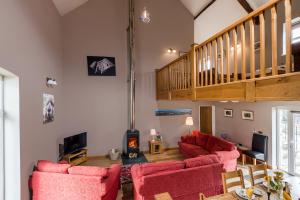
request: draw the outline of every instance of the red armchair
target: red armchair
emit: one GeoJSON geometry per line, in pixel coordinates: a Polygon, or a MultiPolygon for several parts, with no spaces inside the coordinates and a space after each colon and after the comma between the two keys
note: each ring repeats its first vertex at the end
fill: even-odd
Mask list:
{"type": "Polygon", "coordinates": [[[34,171],[32,177],[33,200],[67,200],[71,199],[82,200],[115,200],[120,186],[120,165],[113,165],[109,168],[78,166],[72,167],[68,164],[62,164],[52,163],[48,161],[39,161],[37,167],[38,170],[34,171]]]}
{"type": "Polygon", "coordinates": [[[218,156],[226,172],[236,170],[237,164],[237,158],[239,157],[239,153],[235,145],[231,143],[220,138],[205,134],[203,134],[198,131],[193,131],[193,135],[182,136],[180,142],[178,143],[180,152],[184,155],[185,158],[191,158],[196,157],[200,155],[209,155],[213,154],[218,156]]]}
{"type": "Polygon", "coordinates": [[[216,155],[209,155],[211,156],[206,156],[188,159],[184,161],[171,161],[156,163],[137,164],[132,167],[131,170],[134,188],[134,200],[154,200],[154,195],[157,194],[167,192],[171,195],[174,200],[199,200],[199,192],[203,193],[207,196],[211,196],[223,193],[221,174],[223,171],[223,166],[216,155]]]}

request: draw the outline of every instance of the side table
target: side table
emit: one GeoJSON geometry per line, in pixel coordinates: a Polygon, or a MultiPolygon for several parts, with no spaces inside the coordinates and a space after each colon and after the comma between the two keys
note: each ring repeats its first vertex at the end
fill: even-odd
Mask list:
{"type": "Polygon", "coordinates": [[[150,141],[149,142],[149,153],[152,154],[159,154],[163,152],[163,145],[162,141],[152,140],[150,141]]]}

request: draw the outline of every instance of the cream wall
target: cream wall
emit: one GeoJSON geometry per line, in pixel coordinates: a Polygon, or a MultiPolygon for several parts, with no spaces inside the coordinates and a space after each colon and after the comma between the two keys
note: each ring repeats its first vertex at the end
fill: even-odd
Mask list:
{"type": "Polygon", "coordinates": [[[215,103],[216,109],[216,132],[219,136],[221,133],[225,133],[229,135],[232,141],[251,147],[252,135],[254,130],[261,131],[269,137],[268,153],[269,157],[268,159],[268,163],[271,164],[273,160],[271,154],[272,156],[272,108],[280,107],[284,107],[291,108],[294,110],[300,110],[300,102],[267,102],[245,103],[242,102],[238,103],[215,103]],[[244,110],[254,111],[254,120],[252,121],[242,119],[242,114],[240,113],[244,110]],[[224,117],[224,109],[233,109],[233,118],[224,117]]]}
{"type": "MultiPolygon", "coordinates": [[[[20,100],[20,141],[21,145],[20,149],[21,153],[21,199],[25,200],[29,199],[28,188],[28,180],[33,168],[34,162],[39,159],[43,159],[56,160],[58,153],[58,143],[57,139],[61,132],[60,124],[62,113],[62,46],[61,24],[60,17],[51,0],[39,1],[41,0],[29,0],[25,1],[17,0],[2,0],[0,8],[0,22],[1,26],[0,37],[0,67],[5,69],[19,76],[20,100]],[[55,122],[43,125],[42,118],[42,94],[45,92],[55,95],[55,122]],[[48,89],[45,84],[47,75],[57,79],[59,85],[53,89],[48,89]]],[[[10,196],[9,200],[18,200],[18,191],[16,188],[14,196],[10,196]]]]}
{"type": "Polygon", "coordinates": [[[242,17],[246,15],[247,15],[247,13],[236,0],[217,0],[194,21],[194,42],[198,44],[199,44],[207,39],[213,35],[221,31],[228,26],[242,17]]]}
{"type": "MultiPolygon", "coordinates": [[[[127,70],[127,61],[126,30],[128,22],[127,7],[127,1],[111,0],[90,0],[89,2],[63,17],[64,65],[63,73],[64,85],[64,105],[63,134],[60,138],[60,142],[64,136],[71,135],[83,131],[88,131],[88,147],[90,155],[101,155],[106,154],[110,148],[122,148],[122,139],[128,127],[127,70]],[[88,77],[87,72],[86,59],[88,55],[116,57],[117,77],[88,77]]],[[[155,98],[155,76],[154,71],[177,57],[166,53],[167,48],[171,47],[183,51],[188,51],[193,41],[193,17],[179,1],[169,0],[162,1],[158,0],[138,0],[136,4],[136,96],[136,128],[141,131],[141,137],[142,149],[148,149],[149,130],[155,128],[162,133],[168,146],[176,146],[179,137],[184,130],[185,116],[169,117],[154,117],[154,110],[160,107],[165,108],[169,107],[180,108],[195,108],[194,103],[190,102],[157,102],[155,98]],[[137,18],[145,5],[151,14],[151,24],[143,24],[137,18]],[[172,8],[171,12],[165,11],[172,8]]]]}

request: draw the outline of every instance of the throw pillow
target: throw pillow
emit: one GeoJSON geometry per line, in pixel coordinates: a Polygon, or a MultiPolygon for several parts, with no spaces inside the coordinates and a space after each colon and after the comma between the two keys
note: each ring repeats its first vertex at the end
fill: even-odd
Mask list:
{"type": "Polygon", "coordinates": [[[50,161],[44,160],[39,160],[37,164],[37,170],[43,172],[44,172],[61,173],[66,174],[68,173],[68,169],[72,166],[69,164],[63,164],[55,163],[50,161]]]}
{"type": "Polygon", "coordinates": [[[220,161],[218,157],[219,156],[213,155],[202,155],[204,156],[199,156],[197,157],[184,160],[185,164],[186,169],[187,168],[190,168],[202,166],[214,164],[216,163],[220,163],[220,161]]]}
{"type": "Polygon", "coordinates": [[[107,168],[92,166],[74,166],[68,169],[69,174],[76,175],[94,176],[100,176],[104,178],[108,176],[108,170],[107,168]]]}
{"type": "Polygon", "coordinates": [[[165,162],[153,163],[149,163],[141,164],[139,169],[138,176],[140,177],[157,173],[165,171],[176,170],[183,169],[185,164],[181,161],[167,161],[165,162]]]}

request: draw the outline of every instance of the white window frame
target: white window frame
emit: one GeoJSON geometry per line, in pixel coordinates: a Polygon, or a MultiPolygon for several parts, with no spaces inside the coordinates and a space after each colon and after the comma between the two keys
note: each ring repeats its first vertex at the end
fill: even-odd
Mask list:
{"type": "Polygon", "coordinates": [[[0,75],[0,199],[4,199],[5,197],[5,171],[4,162],[5,158],[4,145],[4,77],[0,75]]]}

